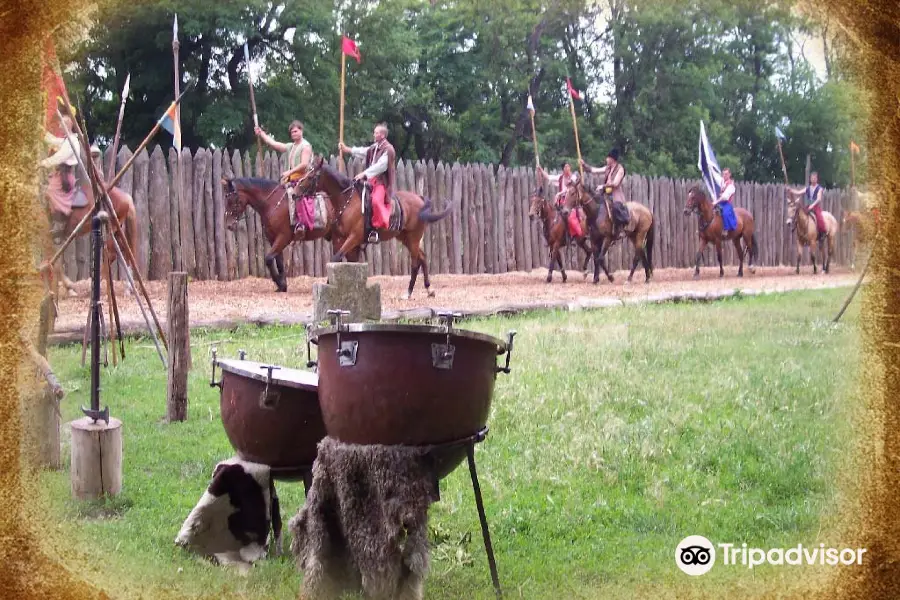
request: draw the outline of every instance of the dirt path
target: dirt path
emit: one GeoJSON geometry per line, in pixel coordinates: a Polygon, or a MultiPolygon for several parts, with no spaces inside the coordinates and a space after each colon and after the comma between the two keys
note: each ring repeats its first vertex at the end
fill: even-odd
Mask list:
{"type": "MultiPolygon", "coordinates": [[[[740,278],[734,276],[735,268],[726,269],[726,277],[719,279],[717,267],[701,269],[701,279],[694,280],[690,269],[664,269],[656,271],[650,284],[642,283],[643,275],[634,274],[636,283],[626,284],[627,271],[617,272],[613,284],[602,281],[598,286],[584,280],[579,272],[569,272],[568,282],[563,284],[556,272],[552,284],[545,283],[546,270],[490,275],[436,275],[432,279],[433,298],[427,297],[420,277],[411,300],[406,301],[399,299],[409,283],[406,276],[374,276],[368,281],[381,284],[382,302],[384,312],[403,311],[413,314],[427,312],[418,309],[483,311],[505,306],[582,301],[586,299],[619,298],[638,298],[673,292],[706,292],[739,289],[783,291],[853,285],[859,275],[847,269],[835,269],[828,275],[812,275],[808,268],[798,276],[791,267],[766,267],[740,278]]],[[[289,279],[287,294],[276,293],[269,279],[251,278],[229,282],[198,281],[189,284],[189,317],[192,325],[241,321],[274,322],[299,322],[312,312],[312,286],[324,278],[300,277],[289,279]]],[[[69,335],[82,330],[89,310],[89,281],[83,281],[75,286],[79,297],[62,299],[55,333],[69,335]]],[[[125,285],[118,281],[116,288],[121,320],[124,329],[132,331],[146,327],[134,298],[124,296],[125,285]]],[[[160,322],[165,322],[167,282],[155,281],[146,284],[160,322]]]]}

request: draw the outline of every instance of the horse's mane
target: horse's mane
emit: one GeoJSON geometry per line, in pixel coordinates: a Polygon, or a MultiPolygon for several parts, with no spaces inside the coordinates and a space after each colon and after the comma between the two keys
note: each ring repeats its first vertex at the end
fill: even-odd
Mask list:
{"type": "Polygon", "coordinates": [[[233,183],[245,188],[259,188],[270,189],[279,183],[271,179],[258,177],[239,177],[232,180],[233,183]]]}
{"type": "Polygon", "coordinates": [[[352,186],[352,180],[347,176],[339,172],[330,166],[329,164],[323,163],[321,169],[327,174],[336,181],[341,188],[346,189],[352,186]]]}

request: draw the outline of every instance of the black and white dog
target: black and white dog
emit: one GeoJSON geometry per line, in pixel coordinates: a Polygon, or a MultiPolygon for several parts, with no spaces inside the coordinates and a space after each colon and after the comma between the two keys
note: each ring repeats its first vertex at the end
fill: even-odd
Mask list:
{"type": "Polygon", "coordinates": [[[246,573],[254,562],[264,557],[270,547],[268,537],[271,529],[274,552],[278,556],[282,553],[281,522],[279,503],[270,470],[268,466],[233,458],[217,464],[213,472],[212,481],[198,503],[188,516],[175,540],[176,544],[207,557],[212,557],[222,565],[236,565],[241,572],[246,573]]]}

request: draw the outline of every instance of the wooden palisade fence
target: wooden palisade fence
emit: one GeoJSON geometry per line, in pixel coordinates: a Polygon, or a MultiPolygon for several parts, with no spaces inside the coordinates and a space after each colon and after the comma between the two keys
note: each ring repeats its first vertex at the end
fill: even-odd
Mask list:
{"type": "MultiPolygon", "coordinates": [[[[268,246],[258,215],[250,207],[234,233],[225,229],[222,177],[254,175],[276,179],[286,166],[286,156],[270,152],[251,169],[251,153],[183,149],[181,159],[183,174],[183,204],[179,205],[172,178],[177,152],[170,148],[167,156],[159,145],[150,153],[144,150],[118,185],[133,195],[138,212],[140,241],[135,253],[143,276],[151,280],[165,280],[171,271],[185,271],[193,280],[228,280],[268,276],[263,260],[268,246]]],[[[430,196],[438,212],[452,201],[456,207],[449,217],[428,227],[423,244],[432,273],[500,273],[529,270],[547,265],[547,249],[539,223],[528,219],[529,197],[536,180],[532,167],[497,168],[493,165],[399,161],[397,168],[397,188],[430,196]]],[[[650,207],[657,221],[653,268],[692,268],[697,247],[697,217],[683,215],[688,188],[700,182],[628,175],[625,181],[626,197],[650,207]]],[[[734,204],[749,209],[757,222],[757,237],[760,247],[757,264],[765,266],[796,264],[795,236],[786,225],[786,202],[783,184],[738,183],[734,204]]],[[[287,275],[323,277],[331,252],[330,243],[319,241],[292,244],[284,252],[287,275]]],[[[370,275],[396,275],[409,273],[409,253],[395,240],[369,248],[370,275]]],[[[89,236],[83,236],[64,253],[65,272],[73,281],[89,277],[89,236]]],[[[856,205],[849,190],[839,189],[825,191],[824,208],[840,220],[842,211],[856,205]]],[[[619,243],[611,252],[611,270],[630,269],[631,245],[619,243]]],[[[853,234],[842,230],[838,240],[834,263],[849,265],[853,234]]],[[[736,265],[736,257],[730,242],[723,251],[726,265],[736,265]]],[[[574,268],[582,251],[573,247],[567,259],[567,268],[574,268]]],[[[132,154],[127,147],[120,150],[117,161],[120,168],[132,154]]],[[[361,170],[362,163],[356,159],[347,164],[350,176],[361,170]]],[[[703,265],[715,265],[714,251],[707,248],[703,265]]],[[[595,186],[598,178],[588,174],[587,183],[595,186]]],[[[554,183],[546,193],[551,197],[556,192],[554,183]]]]}

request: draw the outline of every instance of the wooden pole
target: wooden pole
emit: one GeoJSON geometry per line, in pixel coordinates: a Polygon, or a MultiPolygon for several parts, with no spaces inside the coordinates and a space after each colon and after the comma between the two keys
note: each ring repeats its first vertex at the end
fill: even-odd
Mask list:
{"type": "Polygon", "coordinates": [[[808,152],[806,156],[805,179],[805,185],[809,186],[809,182],[811,171],[811,156],[808,152]]]}
{"type": "Polygon", "coordinates": [[[782,167],[785,185],[789,185],[789,181],[788,177],[784,158],[780,138],[777,144],[782,167]]]}
{"type": "Polygon", "coordinates": [[[536,168],[540,168],[540,162],[539,157],[538,146],[536,138],[536,133],[534,121],[534,111],[529,110],[530,118],[532,129],[532,133],[533,141],[535,156],[536,168]]]}
{"type": "Polygon", "coordinates": [[[112,146],[111,154],[107,171],[108,176],[112,176],[115,171],[116,155],[120,138],[121,128],[123,123],[125,106],[130,85],[130,73],[128,73],[123,89],[120,106],[116,130],[112,146]]]}
{"type": "Polygon", "coordinates": [[[170,272],[168,280],[168,303],[167,326],[169,336],[167,378],[166,421],[183,421],[187,420],[187,380],[190,367],[190,335],[188,323],[188,276],[186,272],[170,272]]]}
{"type": "Polygon", "coordinates": [[[574,109],[574,103],[570,92],[568,92],[569,97],[569,101],[575,136],[579,167],[580,176],[580,180],[583,182],[584,179],[580,148],[576,116],[574,109]]]}
{"type": "Polygon", "coordinates": [[[851,159],[851,188],[855,187],[855,163],[853,146],[851,141],[850,151],[851,159]]]}
{"type": "MultiPolygon", "coordinates": [[[[250,68],[249,51],[246,41],[244,47],[245,63],[247,67],[250,96],[253,115],[254,126],[258,128],[258,118],[253,83],[250,68]]],[[[263,153],[259,136],[256,136],[257,140],[258,153],[259,161],[263,160],[263,153]]]]}
{"type": "MultiPolygon", "coordinates": [[[[98,193],[101,203],[105,202],[109,216],[112,220],[116,231],[124,231],[113,208],[112,202],[108,196],[107,187],[101,182],[93,162],[89,160],[88,165],[81,164],[81,156],[76,156],[79,163],[88,173],[94,183],[99,187],[102,194],[98,193]]],[[[137,279],[140,289],[146,300],[160,337],[165,345],[166,341],[149,297],[144,285],[137,262],[127,241],[123,235],[122,240],[126,256],[133,269],[129,269],[126,263],[126,270],[133,272],[137,279]]],[[[78,133],[82,139],[86,139],[77,122],[73,120],[78,133]]],[[[67,110],[71,115],[71,106],[64,100],[67,110]]],[[[156,126],[159,127],[162,117],[156,126]]],[[[126,167],[133,161],[129,160],[126,167]]],[[[57,108],[57,113],[61,116],[57,108]]],[[[114,182],[119,176],[118,174],[114,182]]]]}
{"type": "MultiPolygon", "coordinates": [[[[344,139],[343,135],[344,127],[345,86],[346,68],[346,56],[342,47],[341,56],[341,85],[340,106],[339,129],[339,143],[343,144],[344,139]]],[[[338,156],[338,168],[341,173],[346,173],[346,166],[344,162],[343,155],[339,147],[338,156]]]]}
{"type": "Polygon", "coordinates": [[[116,352],[116,334],[117,312],[115,308],[111,277],[111,271],[105,246],[102,250],[101,266],[102,278],[105,280],[108,303],[108,320],[109,326],[107,332],[108,341],[112,348],[112,362],[114,367],[118,364],[116,352]]]}

